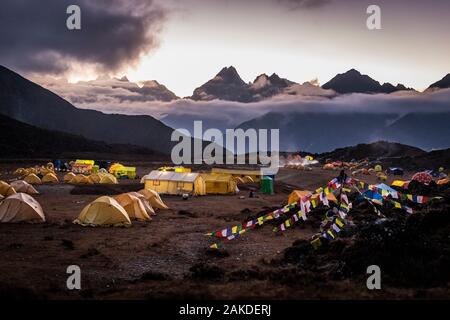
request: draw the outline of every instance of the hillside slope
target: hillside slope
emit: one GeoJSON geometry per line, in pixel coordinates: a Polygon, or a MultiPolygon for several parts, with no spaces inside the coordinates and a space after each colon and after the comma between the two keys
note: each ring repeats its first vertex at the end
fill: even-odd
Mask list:
{"type": "Polygon", "coordinates": [[[10,70],[0,66],[0,113],[17,120],[44,129],[60,131],[83,136],[89,139],[104,141],[119,144],[133,144],[145,147],[159,152],[170,153],[172,144],[170,140],[172,129],[150,116],[134,116],[114,114],[105,114],[98,111],[78,109],[68,102],[52,92],[24,78],[10,70]]]}
{"type": "Polygon", "coordinates": [[[26,158],[49,157],[60,157],[64,155],[72,155],[75,157],[79,154],[84,153],[118,155],[145,155],[151,157],[160,155],[148,149],[130,145],[113,145],[98,141],[90,140],[80,136],[38,128],[1,115],[0,116],[0,158],[12,158],[17,157],[26,158]]]}

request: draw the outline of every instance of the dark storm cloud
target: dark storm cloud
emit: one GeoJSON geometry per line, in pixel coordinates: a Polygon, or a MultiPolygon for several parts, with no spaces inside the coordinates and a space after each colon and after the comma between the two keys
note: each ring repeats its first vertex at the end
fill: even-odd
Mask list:
{"type": "Polygon", "coordinates": [[[154,48],[157,44],[156,36],[166,17],[166,12],[151,1],[139,0],[45,0],[41,1],[3,0],[1,4],[0,17],[0,63],[19,71],[47,73],[59,73],[69,70],[72,63],[83,64],[87,63],[104,72],[113,71],[137,61],[140,55],[154,48]],[[81,10],[81,30],[72,31],[67,29],[66,22],[68,15],[66,11],[67,7],[73,4],[80,6],[81,10]]]}

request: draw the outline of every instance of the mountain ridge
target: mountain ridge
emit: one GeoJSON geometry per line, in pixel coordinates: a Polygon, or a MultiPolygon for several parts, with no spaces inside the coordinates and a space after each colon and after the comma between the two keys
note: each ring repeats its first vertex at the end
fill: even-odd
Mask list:
{"type": "Polygon", "coordinates": [[[2,115],[0,115],[0,156],[3,158],[20,157],[24,158],[49,157],[61,157],[69,155],[77,156],[81,153],[89,153],[99,155],[113,154],[120,155],[125,155],[130,154],[137,155],[158,156],[158,153],[141,147],[130,145],[108,144],[102,141],[91,140],[81,136],[39,128],[2,115]]]}
{"type": "Polygon", "coordinates": [[[367,75],[361,73],[355,69],[351,69],[344,73],[339,74],[334,77],[329,81],[322,86],[323,89],[331,89],[335,91],[340,94],[357,93],[387,93],[387,94],[403,90],[414,90],[410,88],[406,88],[403,84],[398,84],[395,86],[390,83],[385,83],[382,85],[377,81],[373,79],[367,75]]]}
{"type": "Polygon", "coordinates": [[[173,130],[151,116],[136,116],[116,114],[107,114],[93,110],[78,109],[70,103],[49,90],[44,88],[37,84],[0,65],[0,114],[37,127],[50,130],[60,131],[110,143],[139,145],[159,152],[170,153],[172,143],[170,138],[173,130]]]}

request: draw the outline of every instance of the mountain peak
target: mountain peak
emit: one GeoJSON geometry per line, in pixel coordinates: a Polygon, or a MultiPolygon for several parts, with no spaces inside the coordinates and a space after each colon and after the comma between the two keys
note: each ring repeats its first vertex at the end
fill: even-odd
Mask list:
{"type": "Polygon", "coordinates": [[[218,76],[225,77],[240,77],[235,67],[231,66],[230,67],[226,67],[222,68],[220,72],[216,75],[218,76]]]}
{"type": "Polygon", "coordinates": [[[263,73],[263,74],[257,76],[253,83],[252,85],[251,83],[251,87],[256,90],[259,89],[263,88],[270,85],[271,83],[271,81],[267,74],[263,73]]]}
{"type": "Polygon", "coordinates": [[[127,76],[124,75],[124,76],[119,79],[119,81],[128,82],[130,81],[128,80],[127,76]]]}
{"type": "Polygon", "coordinates": [[[355,74],[359,74],[360,76],[361,72],[360,72],[354,68],[352,68],[345,73],[348,73],[353,74],[351,73],[355,74]]]}
{"type": "Polygon", "coordinates": [[[439,89],[450,88],[450,73],[449,73],[440,80],[434,83],[429,86],[429,89],[435,88],[439,89]]]}
{"type": "Polygon", "coordinates": [[[274,73],[268,78],[271,80],[275,82],[277,82],[281,80],[283,80],[275,73],[274,73]]]}
{"type": "Polygon", "coordinates": [[[343,74],[339,74],[321,87],[327,89],[332,89],[337,92],[342,94],[351,93],[384,93],[385,89],[381,86],[379,82],[366,75],[361,74],[360,72],[355,69],[351,69],[343,74]]]}
{"type": "Polygon", "coordinates": [[[157,82],[159,81],[153,80],[148,80],[143,82],[143,87],[156,88],[160,87],[161,85],[157,82]]]}
{"type": "Polygon", "coordinates": [[[225,67],[211,80],[210,81],[221,83],[232,84],[240,86],[244,86],[246,84],[245,83],[240,76],[237,71],[233,66],[229,66],[231,67],[225,67]]]}
{"type": "Polygon", "coordinates": [[[250,93],[248,90],[248,85],[242,80],[237,71],[233,66],[228,67],[224,67],[215,77],[196,89],[194,91],[190,99],[197,100],[201,100],[206,101],[216,99],[245,102],[250,102],[252,98],[250,93]]]}

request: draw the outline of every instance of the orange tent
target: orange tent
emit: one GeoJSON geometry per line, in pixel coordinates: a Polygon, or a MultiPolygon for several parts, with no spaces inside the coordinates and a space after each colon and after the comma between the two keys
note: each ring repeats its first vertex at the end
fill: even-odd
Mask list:
{"type": "Polygon", "coordinates": [[[128,193],[124,193],[113,197],[125,210],[130,218],[130,219],[134,219],[142,221],[150,221],[151,219],[149,215],[148,215],[144,206],[140,199],[137,197],[128,193]]]}
{"type": "Polygon", "coordinates": [[[149,201],[148,201],[144,195],[138,192],[130,192],[127,194],[129,194],[136,197],[140,200],[144,207],[147,214],[150,215],[155,215],[155,212],[149,201]]]}
{"type": "Polygon", "coordinates": [[[144,189],[139,191],[149,202],[152,207],[156,209],[168,209],[168,206],[164,204],[164,203],[159,195],[156,191],[148,189],[144,189]]]}

